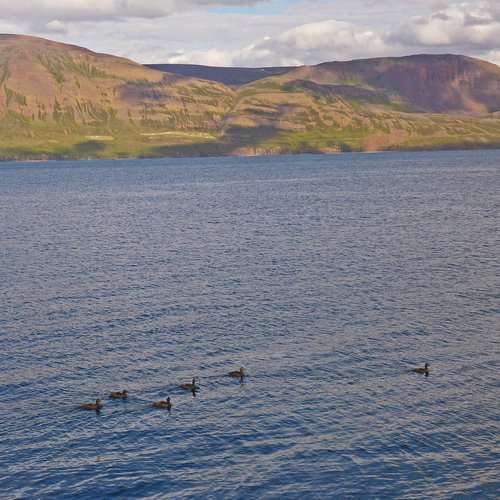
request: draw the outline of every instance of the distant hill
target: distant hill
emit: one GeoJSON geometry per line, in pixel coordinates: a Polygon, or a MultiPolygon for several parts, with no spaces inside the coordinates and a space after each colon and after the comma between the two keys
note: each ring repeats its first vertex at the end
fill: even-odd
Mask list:
{"type": "Polygon", "coordinates": [[[407,105],[412,106],[416,111],[446,113],[492,113],[500,110],[500,68],[494,64],[459,55],[414,55],[397,58],[380,58],[341,62],[332,62],[320,64],[316,66],[297,68],[287,73],[287,79],[309,81],[322,85],[340,85],[344,84],[361,88],[375,89],[389,96],[394,93],[407,105]]]}
{"type": "Polygon", "coordinates": [[[469,57],[450,55],[425,55],[328,63],[290,68],[215,68],[191,65],[154,65],[169,72],[143,66],[127,59],[93,52],[83,48],[28,36],[0,34],[0,159],[151,157],[166,156],[230,155],[452,148],[500,147],[500,67],[469,57]]]}
{"type": "Polygon", "coordinates": [[[312,66],[257,68],[235,68],[180,64],[152,64],[146,66],[165,72],[208,80],[234,86],[239,86],[274,76],[283,76],[278,81],[286,81],[309,82],[318,84],[327,92],[338,90],[342,92],[342,86],[373,91],[381,95],[397,97],[416,111],[446,113],[492,113],[500,110],[500,68],[494,64],[464,56],[454,55],[412,55],[414,56],[366,59],[343,62],[328,62],[312,66]]]}
{"type": "Polygon", "coordinates": [[[271,76],[279,75],[288,72],[296,67],[273,67],[251,68],[225,67],[214,67],[201,65],[185,64],[147,64],[146,67],[165,72],[185,76],[214,81],[231,86],[238,86],[256,81],[271,76]]]}

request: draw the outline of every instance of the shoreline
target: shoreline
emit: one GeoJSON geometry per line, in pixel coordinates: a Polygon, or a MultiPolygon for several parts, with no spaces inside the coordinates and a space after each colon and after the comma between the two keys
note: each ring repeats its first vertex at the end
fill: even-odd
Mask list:
{"type": "Polygon", "coordinates": [[[358,151],[337,151],[333,152],[311,151],[285,152],[277,152],[258,154],[230,154],[166,155],[158,156],[154,155],[113,157],[94,156],[90,157],[47,155],[47,157],[30,158],[29,156],[25,158],[7,158],[0,156],[0,164],[5,163],[34,163],[51,162],[74,161],[112,161],[135,160],[173,159],[192,158],[239,158],[272,157],[310,155],[335,156],[349,154],[368,154],[395,153],[436,152],[465,151],[489,151],[500,150],[500,143],[489,145],[476,145],[472,147],[425,148],[388,149],[382,150],[358,151]]]}

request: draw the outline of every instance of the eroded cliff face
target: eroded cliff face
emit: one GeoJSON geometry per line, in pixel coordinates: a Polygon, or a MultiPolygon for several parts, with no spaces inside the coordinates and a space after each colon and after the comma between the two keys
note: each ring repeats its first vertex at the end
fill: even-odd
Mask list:
{"type": "Polygon", "coordinates": [[[446,113],[492,113],[500,110],[500,68],[490,63],[462,56],[452,55],[417,55],[398,58],[384,58],[343,62],[324,63],[316,66],[300,68],[288,73],[286,77],[309,80],[321,84],[345,84],[355,86],[365,86],[384,91],[389,94],[394,93],[406,104],[414,107],[416,111],[446,113]]]}

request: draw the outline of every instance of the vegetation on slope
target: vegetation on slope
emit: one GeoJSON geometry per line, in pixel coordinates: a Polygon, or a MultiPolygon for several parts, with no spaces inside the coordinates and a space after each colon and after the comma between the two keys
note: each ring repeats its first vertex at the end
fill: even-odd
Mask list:
{"type": "Polygon", "coordinates": [[[418,149],[500,147],[500,68],[488,63],[458,56],[419,56],[336,63],[289,69],[238,87],[229,87],[219,82],[155,71],[125,59],[93,52],[77,47],[26,36],[0,35],[0,159],[93,158],[276,154],[281,153],[361,151],[418,149]]]}

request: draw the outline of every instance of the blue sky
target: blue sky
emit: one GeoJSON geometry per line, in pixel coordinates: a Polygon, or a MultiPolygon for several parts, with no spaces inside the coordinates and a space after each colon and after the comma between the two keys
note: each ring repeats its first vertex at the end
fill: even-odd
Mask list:
{"type": "Polygon", "coordinates": [[[253,5],[245,6],[232,5],[228,6],[217,6],[212,8],[213,11],[223,14],[233,13],[251,15],[279,15],[282,13],[292,5],[300,3],[300,0],[275,0],[277,1],[260,2],[253,5]]]}
{"type": "Polygon", "coordinates": [[[329,61],[385,56],[397,56],[420,53],[449,53],[462,54],[500,63],[500,0],[192,0],[11,0],[0,0],[0,32],[28,34],[83,46],[95,51],[124,56],[142,63],[161,63],[168,62],[247,67],[311,64],[329,61]]]}

